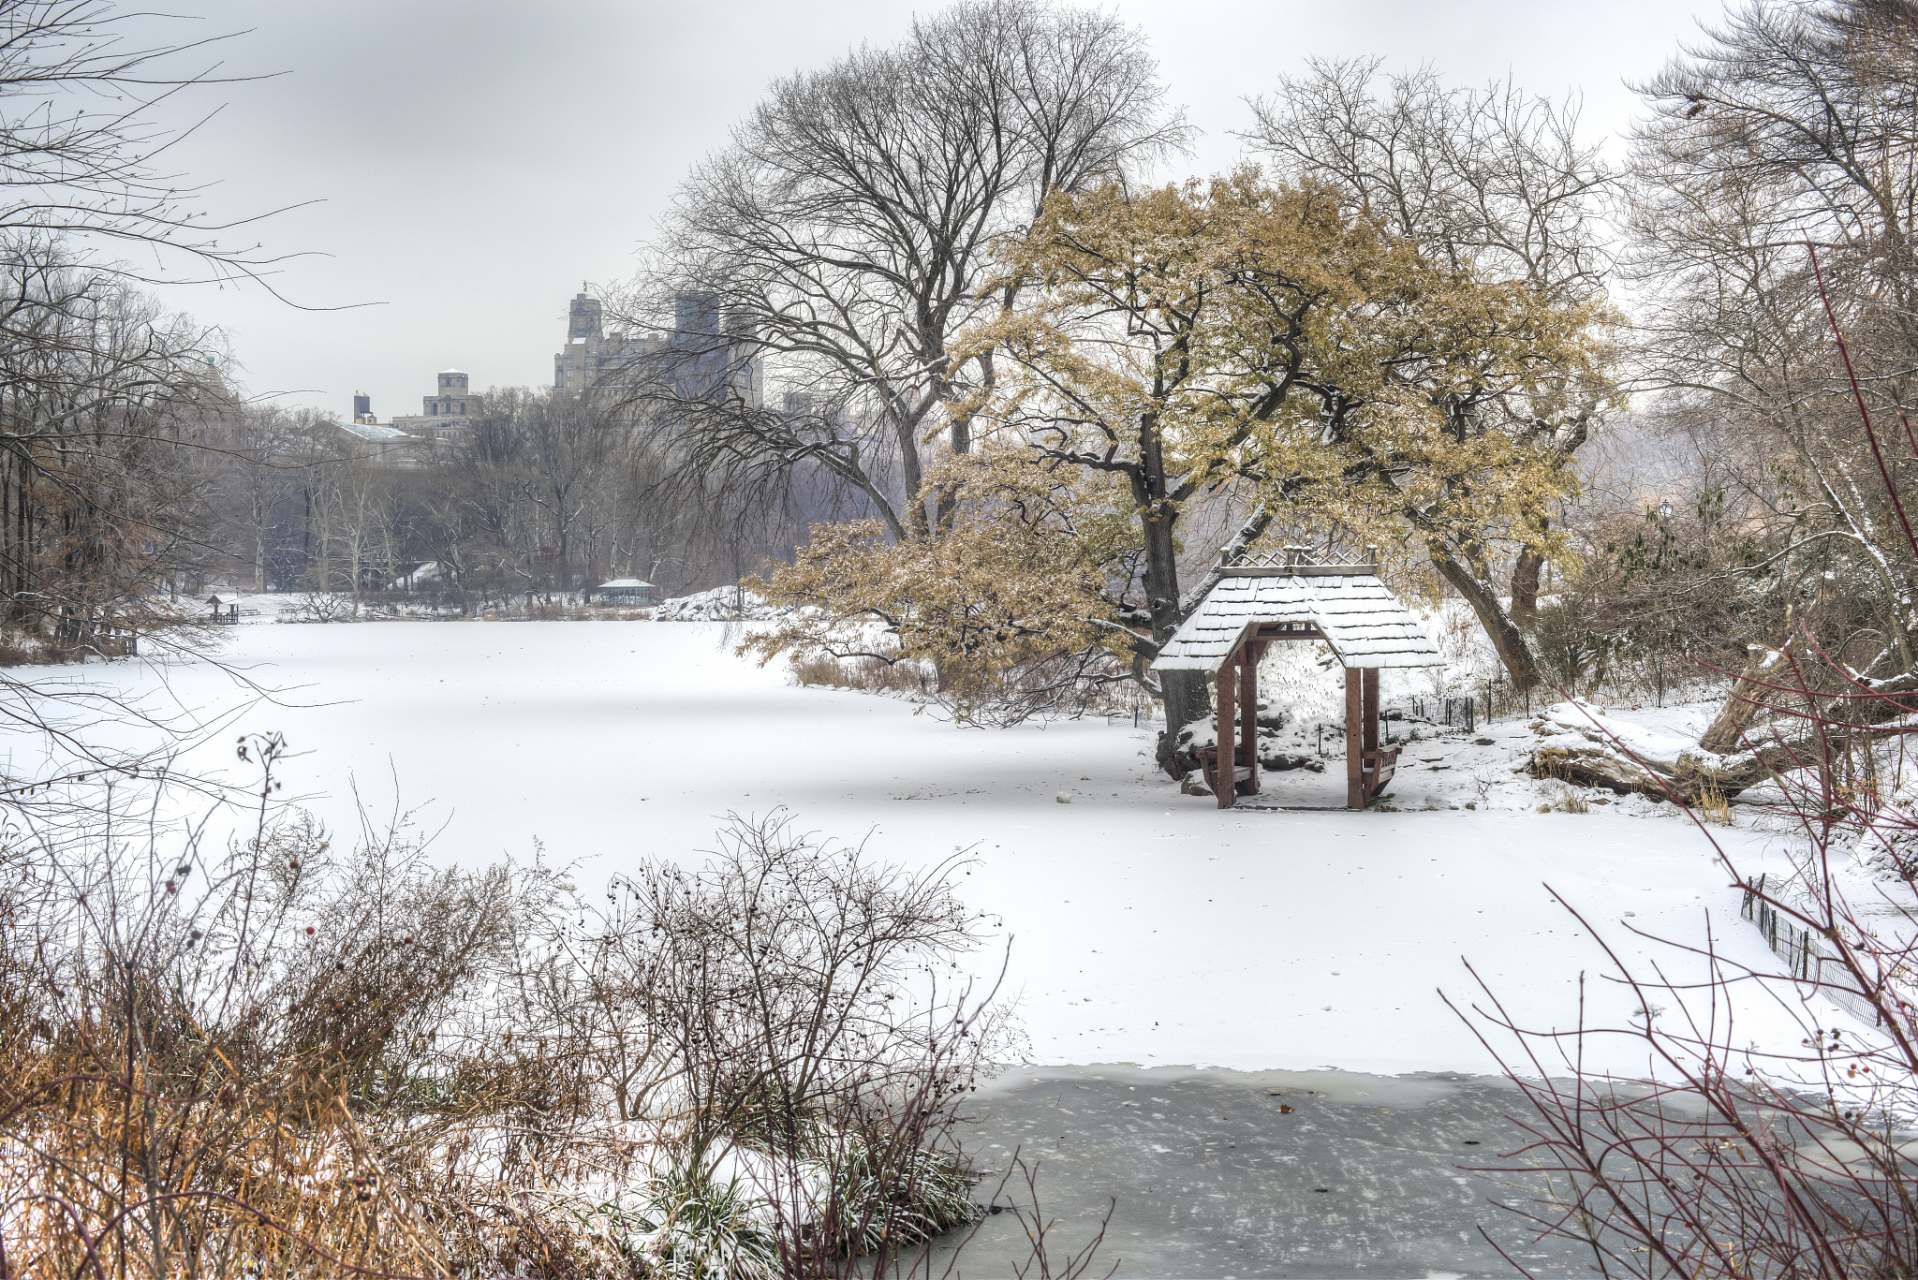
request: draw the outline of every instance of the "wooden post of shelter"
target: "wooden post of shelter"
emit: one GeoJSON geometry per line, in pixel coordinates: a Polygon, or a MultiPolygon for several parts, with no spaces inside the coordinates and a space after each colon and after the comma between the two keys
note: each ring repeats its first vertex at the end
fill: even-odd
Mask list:
{"type": "Polygon", "coordinates": [[[1364,737],[1364,750],[1377,752],[1381,747],[1380,673],[1375,666],[1361,669],[1363,695],[1364,737]]]}
{"type": "Polygon", "coordinates": [[[1363,729],[1361,671],[1355,668],[1345,668],[1344,673],[1345,695],[1345,732],[1348,793],[1347,808],[1363,808],[1365,801],[1365,783],[1363,778],[1361,745],[1363,729]]]}
{"type": "Polygon", "coordinates": [[[1217,735],[1212,784],[1218,808],[1231,807],[1237,795],[1236,779],[1235,720],[1234,710],[1236,679],[1234,652],[1219,669],[1216,682],[1217,735]]]}
{"type": "Polygon", "coordinates": [[[1247,777],[1236,786],[1239,794],[1254,795],[1259,792],[1259,772],[1257,732],[1257,667],[1265,645],[1249,637],[1241,646],[1239,701],[1240,705],[1238,755],[1240,765],[1247,770],[1247,777]]]}

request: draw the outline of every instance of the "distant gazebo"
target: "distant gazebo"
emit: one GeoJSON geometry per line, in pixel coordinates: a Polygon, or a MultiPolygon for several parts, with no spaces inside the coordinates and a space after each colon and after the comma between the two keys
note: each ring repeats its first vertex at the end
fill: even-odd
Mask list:
{"type": "Polygon", "coordinates": [[[609,605],[634,605],[643,606],[652,604],[653,584],[634,577],[624,577],[613,579],[600,584],[598,588],[603,603],[609,605]]]}
{"type": "Polygon", "coordinates": [[[1395,772],[1398,748],[1384,749],[1379,740],[1379,669],[1442,666],[1438,648],[1407,609],[1379,578],[1375,554],[1358,564],[1315,563],[1304,548],[1289,547],[1273,554],[1242,559],[1225,566],[1221,579],[1168,641],[1153,664],[1155,671],[1199,671],[1216,677],[1218,746],[1199,750],[1202,767],[1221,808],[1231,807],[1240,795],[1258,795],[1257,722],[1257,666],[1267,644],[1281,641],[1324,641],[1345,671],[1348,808],[1359,809],[1382,791],[1395,772]]]}

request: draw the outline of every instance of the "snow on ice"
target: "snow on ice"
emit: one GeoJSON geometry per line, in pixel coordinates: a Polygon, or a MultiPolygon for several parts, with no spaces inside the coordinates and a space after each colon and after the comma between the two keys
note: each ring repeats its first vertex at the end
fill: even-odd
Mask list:
{"type": "MultiPolygon", "coordinates": [[[[1152,765],[1153,729],[1089,718],[989,731],[957,728],[905,700],[794,684],[777,664],[762,668],[731,653],[738,628],[708,623],[397,622],[354,626],[251,625],[230,632],[229,659],[278,695],[253,703],[231,679],[204,662],[92,666],[87,673],[157,696],[163,684],[220,731],[181,761],[189,769],[232,768],[235,732],[281,730],[297,753],[286,783],[338,830],[356,830],[352,784],[377,814],[396,798],[437,836],[438,856],[475,863],[508,855],[574,864],[583,887],[650,856],[695,861],[726,814],[789,809],[800,825],[913,864],[976,851],[959,891],[1011,947],[1007,983],[1038,1062],[1480,1072],[1496,1065],[1437,993],[1473,1001],[1467,959],[1511,1010],[1537,1027],[1571,1027],[1585,971],[1588,1020],[1625,1026],[1636,1001],[1601,975],[1605,957],[1552,895],[1571,903],[1634,965],[1656,959],[1681,976],[1697,966],[1631,931],[1713,945],[1736,962],[1770,964],[1706,838],[1679,812],[1634,796],[1580,814],[1535,812],[1560,787],[1513,770],[1538,735],[1524,718],[1483,725],[1472,735],[1413,725],[1388,812],[1219,811],[1211,799],[1186,796],[1152,765]]],[[[1276,741],[1301,757],[1323,749],[1329,767],[1268,773],[1263,806],[1342,804],[1343,766],[1312,712],[1318,673],[1305,664],[1276,741]]],[[[1802,1032],[1765,1000],[1745,999],[1739,1036],[1795,1044],[1802,1032]]],[[[1742,868],[1755,872],[1784,865],[1770,838],[1739,828],[1719,833],[1742,868]]],[[[1708,708],[1605,724],[1676,741],[1708,708]]],[[[1642,1045],[1626,1039],[1588,1051],[1588,1065],[1643,1071],[1642,1045]]],[[[998,954],[975,957],[979,973],[997,972],[998,954]]]]}

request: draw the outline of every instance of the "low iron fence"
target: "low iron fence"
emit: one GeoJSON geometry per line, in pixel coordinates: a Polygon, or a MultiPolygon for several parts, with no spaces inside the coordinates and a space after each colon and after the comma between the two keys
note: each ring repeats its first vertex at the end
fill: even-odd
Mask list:
{"type": "MultiPolygon", "coordinates": [[[[1818,993],[1853,1015],[1876,1026],[1882,1025],[1882,1012],[1856,988],[1856,979],[1837,956],[1830,954],[1818,936],[1798,926],[1762,899],[1767,875],[1762,874],[1746,881],[1741,914],[1756,925],[1771,951],[1786,961],[1789,976],[1813,986],[1818,993]]],[[[1894,997],[1894,1002],[1902,1007],[1907,1003],[1894,997]]]]}
{"type": "Polygon", "coordinates": [[[1411,717],[1434,724],[1474,731],[1478,723],[1477,700],[1472,694],[1460,697],[1426,698],[1416,697],[1407,699],[1400,709],[1410,713],[1411,717]]]}

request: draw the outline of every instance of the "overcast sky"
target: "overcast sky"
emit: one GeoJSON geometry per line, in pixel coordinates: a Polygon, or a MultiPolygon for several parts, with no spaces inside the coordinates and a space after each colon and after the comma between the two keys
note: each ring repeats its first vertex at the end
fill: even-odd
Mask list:
{"type": "MultiPolygon", "coordinates": [[[[348,413],[355,390],[369,391],[379,418],[417,411],[437,369],[458,366],[480,387],[549,384],[568,299],[582,284],[624,280],[688,165],[717,146],[774,76],[826,64],[855,44],[895,42],[923,4],[885,0],[574,0],[568,5],[501,0],[187,0],[177,11],[203,14],[174,37],[244,31],[220,48],[227,74],[282,73],[266,81],[204,88],[168,112],[220,110],[172,155],[179,171],[216,184],[199,205],[228,216],[313,201],[258,228],[268,250],[313,254],[283,267],[275,287],[315,312],[291,309],[254,287],[171,290],[171,303],[229,331],[242,382],[251,393],[348,413]]],[[[1250,114],[1244,102],[1310,56],[1383,55],[1394,70],[1428,63],[1455,82],[1511,78],[1533,92],[1583,95],[1586,130],[1596,138],[1622,133],[1637,107],[1625,84],[1649,75],[1721,5],[1714,0],[1123,0],[1111,7],[1147,34],[1172,97],[1203,132],[1188,170],[1207,174],[1231,167],[1250,114]]]]}

